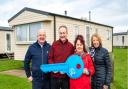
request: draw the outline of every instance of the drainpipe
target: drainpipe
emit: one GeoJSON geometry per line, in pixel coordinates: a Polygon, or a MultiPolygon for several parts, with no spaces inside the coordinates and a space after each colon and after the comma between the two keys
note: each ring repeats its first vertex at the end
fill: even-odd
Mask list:
{"type": "Polygon", "coordinates": [[[113,52],[113,27],[112,29],[112,54],[113,52]]]}
{"type": "Polygon", "coordinates": [[[54,41],[56,41],[56,18],[54,14],[54,41]]]}
{"type": "Polygon", "coordinates": [[[113,46],[113,27],[112,29],[112,35],[111,33],[112,37],[112,49],[111,56],[112,68],[112,83],[114,80],[114,59],[113,46]]]}

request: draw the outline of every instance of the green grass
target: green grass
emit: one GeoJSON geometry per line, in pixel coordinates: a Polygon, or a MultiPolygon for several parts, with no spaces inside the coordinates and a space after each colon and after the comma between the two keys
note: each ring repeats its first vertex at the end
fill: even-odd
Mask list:
{"type": "Polygon", "coordinates": [[[128,68],[127,70],[128,66],[127,67],[128,59],[128,49],[114,48],[113,52],[114,50],[114,81],[112,85],[112,89],[127,89],[128,87],[127,88],[128,82],[128,68]]]}
{"type": "MultiPolygon", "coordinates": [[[[28,82],[27,78],[23,78],[15,76],[3,74],[0,74],[0,89],[31,89],[31,84],[32,83],[28,82]]],[[[14,60],[10,60],[4,59],[6,60],[1,59],[3,60],[0,59],[0,71],[10,70],[15,69],[19,69],[23,68],[23,62],[22,61],[14,60]]]]}
{"type": "Polygon", "coordinates": [[[31,89],[31,83],[27,81],[27,79],[26,78],[22,78],[10,75],[0,74],[0,89],[31,89]]]}
{"type": "Polygon", "coordinates": [[[19,69],[23,68],[23,62],[22,61],[14,60],[7,60],[9,59],[3,60],[4,59],[1,60],[0,58],[0,71],[2,71],[14,69],[19,69]]]}

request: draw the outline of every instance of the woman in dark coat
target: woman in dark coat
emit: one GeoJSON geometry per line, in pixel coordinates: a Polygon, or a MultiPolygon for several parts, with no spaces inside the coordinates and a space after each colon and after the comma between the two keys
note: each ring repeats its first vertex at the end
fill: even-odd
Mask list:
{"type": "Polygon", "coordinates": [[[92,82],[91,86],[92,84],[92,89],[110,89],[110,84],[112,73],[112,68],[109,56],[108,50],[102,47],[102,43],[101,39],[98,34],[94,34],[93,36],[92,34],[91,40],[91,44],[90,53],[92,56],[94,61],[95,73],[92,77],[92,82]]]}

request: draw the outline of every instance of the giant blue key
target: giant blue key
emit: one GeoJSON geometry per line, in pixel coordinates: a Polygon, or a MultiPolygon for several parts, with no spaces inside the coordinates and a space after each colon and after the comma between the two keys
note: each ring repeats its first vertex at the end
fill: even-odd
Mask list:
{"type": "Polygon", "coordinates": [[[84,66],[84,64],[80,56],[76,55],[73,55],[68,57],[66,62],[65,63],[61,63],[49,64],[42,64],[40,67],[42,71],[46,73],[49,72],[54,72],[54,71],[66,73],[69,77],[74,79],[78,78],[82,75],[84,66]]]}

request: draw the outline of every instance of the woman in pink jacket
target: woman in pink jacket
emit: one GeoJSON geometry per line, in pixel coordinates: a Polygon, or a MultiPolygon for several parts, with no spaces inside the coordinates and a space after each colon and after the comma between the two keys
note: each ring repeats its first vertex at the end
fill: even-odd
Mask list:
{"type": "Polygon", "coordinates": [[[85,43],[84,39],[82,35],[78,35],[75,40],[74,47],[75,45],[75,54],[76,54],[80,56],[81,56],[82,59],[84,63],[84,67],[83,74],[81,75],[82,76],[76,79],[70,79],[70,89],[91,89],[91,77],[94,73],[94,68],[92,60],[90,56],[87,52],[85,48],[85,43]]]}

